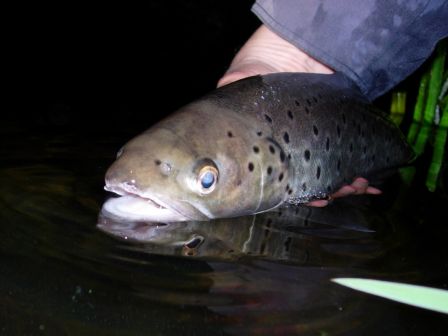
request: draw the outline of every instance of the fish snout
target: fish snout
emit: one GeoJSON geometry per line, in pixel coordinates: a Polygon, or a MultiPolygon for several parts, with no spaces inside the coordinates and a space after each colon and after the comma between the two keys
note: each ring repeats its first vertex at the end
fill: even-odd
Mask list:
{"type": "Polygon", "coordinates": [[[115,162],[107,171],[105,175],[106,188],[109,185],[116,185],[120,183],[121,175],[117,169],[115,169],[115,162]]]}
{"type": "Polygon", "coordinates": [[[137,185],[134,174],[132,174],[132,171],[128,171],[117,162],[115,162],[107,171],[105,175],[105,185],[106,183],[105,190],[115,189],[118,187],[129,192],[133,192],[137,189],[137,185]]]}

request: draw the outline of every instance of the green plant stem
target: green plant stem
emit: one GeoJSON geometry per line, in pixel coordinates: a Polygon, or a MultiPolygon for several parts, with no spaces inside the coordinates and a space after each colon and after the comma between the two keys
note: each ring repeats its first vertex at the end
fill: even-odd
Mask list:
{"type": "Polygon", "coordinates": [[[391,107],[390,112],[391,110],[391,115],[390,115],[392,120],[396,125],[400,125],[403,119],[404,115],[406,111],[406,92],[400,91],[395,91],[397,92],[393,92],[392,97],[391,107]]]}
{"type": "Polygon", "coordinates": [[[429,81],[429,71],[426,71],[423,75],[420,81],[418,94],[416,103],[414,108],[413,121],[409,129],[407,137],[408,142],[413,145],[417,137],[417,136],[423,116],[424,105],[426,101],[428,83],[429,81]]]}
{"type": "Polygon", "coordinates": [[[435,135],[434,147],[432,160],[429,168],[427,176],[426,183],[427,188],[431,191],[435,191],[437,184],[438,177],[442,166],[444,156],[445,146],[447,140],[448,130],[448,104],[445,104],[440,123],[435,135]]]}
{"type": "Polygon", "coordinates": [[[445,50],[445,44],[441,42],[436,49],[436,55],[431,67],[427,101],[424,113],[424,121],[429,124],[433,124],[437,104],[438,100],[440,94],[443,81],[443,73],[446,55],[445,50]]]}

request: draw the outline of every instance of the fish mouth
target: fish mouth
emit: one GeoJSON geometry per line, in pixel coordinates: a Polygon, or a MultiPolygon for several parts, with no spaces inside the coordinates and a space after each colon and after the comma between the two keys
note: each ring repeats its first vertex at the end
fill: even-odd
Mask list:
{"type": "Polygon", "coordinates": [[[122,183],[115,185],[106,182],[105,190],[119,195],[119,197],[112,197],[105,202],[102,209],[103,213],[128,220],[139,221],[164,222],[174,222],[194,220],[208,220],[201,212],[199,215],[197,210],[192,208],[188,204],[171,200],[163,201],[157,196],[148,192],[142,192],[135,187],[135,185],[127,183],[122,183]]]}
{"type": "Polygon", "coordinates": [[[107,185],[103,188],[107,191],[113,192],[114,193],[122,197],[127,196],[139,198],[143,200],[149,204],[147,205],[149,205],[156,208],[163,209],[169,208],[169,207],[161,204],[162,202],[161,201],[157,202],[153,195],[153,197],[152,198],[145,195],[143,195],[133,186],[127,183],[123,183],[125,184],[117,185],[111,185],[105,184],[107,185]]]}

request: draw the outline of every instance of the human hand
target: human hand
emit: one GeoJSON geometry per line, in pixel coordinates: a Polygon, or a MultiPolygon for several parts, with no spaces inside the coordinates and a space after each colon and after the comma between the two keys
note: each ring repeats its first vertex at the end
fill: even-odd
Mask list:
{"type": "MultiPolygon", "coordinates": [[[[266,26],[262,25],[250,38],[237,54],[233,60],[229,68],[219,81],[217,86],[219,87],[249,76],[260,75],[279,72],[301,72],[331,74],[333,70],[316,60],[276,34],[269,30],[266,26]]],[[[307,203],[307,205],[317,207],[323,207],[327,205],[331,199],[352,195],[369,194],[380,194],[381,190],[368,185],[368,181],[364,178],[358,177],[349,185],[344,186],[330,196],[329,200],[317,200],[307,203]]]]}
{"type": "Polygon", "coordinates": [[[367,194],[378,195],[383,192],[375,187],[369,186],[368,182],[365,178],[359,177],[353,181],[351,185],[346,185],[340,188],[339,190],[332,194],[328,200],[319,200],[311,201],[305,205],[317,207],[323,207],[329,204],[332,199],[343,197],[351,195],[356,195],[367,194]]]}
{"type": "Polygon", "coordinates": [[[267,28],[263,24],[249,39],[234,58],[229,68],[218,83],[218,87],[222,86],[246,77],[263,74],[281,72],[304,72],[329,74],[334,73],[334,71],[305,53],[267,28]]]}

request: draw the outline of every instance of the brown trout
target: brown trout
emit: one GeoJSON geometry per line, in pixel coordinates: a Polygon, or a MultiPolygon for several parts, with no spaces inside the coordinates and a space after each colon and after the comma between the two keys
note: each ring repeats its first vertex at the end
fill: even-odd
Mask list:
{"type": "Polygon", "coordinates": [[[407,163],[414,155],[399,129],[382,112],[377,110],[363,97],[352,83],[340,74],[329,75],[296,73],[278,73],[251,77],[226,85],[187,105],[130,141],[118,152],[117,159],[107,171],[105,189],[122,196],[105,202],[105,210],[124,218],[166,221],[199,220],[247,215],[268,211],[286,203],[298,204],[325,198],[345,184],[350,184],[356,176],[369,177],[407,163]]]}

